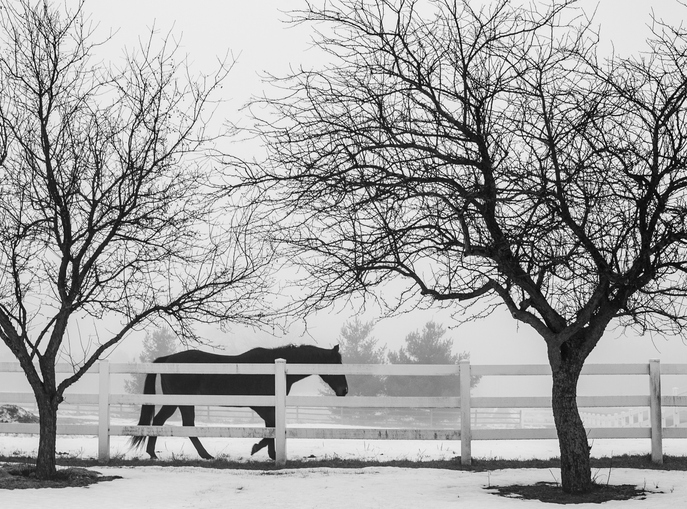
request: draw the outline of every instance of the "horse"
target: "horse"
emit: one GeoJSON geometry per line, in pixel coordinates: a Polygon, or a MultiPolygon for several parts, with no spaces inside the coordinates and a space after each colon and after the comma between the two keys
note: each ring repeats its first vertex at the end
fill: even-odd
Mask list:
{"type": "MultiPolygon", "coordinates": [[[[263,374],[171,374],[161,374],[161,386],[163,394],[204,395],[275,395],[275,375],[263,374]]],[[[196,350],[189,350],[154,359],[154,363],[247,363],[274,363],[276,359],[284,359],[289,363],[318,364],[341,364],[342,360],[338,345],[329,350],[310,345],[289,345],[270,349],[264,348],[255,348],[239,355],[222,355],[196,350]]],[[[163,405],[155,415],[155,405],[142,405],[138,426],[150,425],[161,426],[173,415],[178,405],[163,405]]],[[[345,396],[349,390],[345,375],[320,375],[323,381],[327,383],[338,396],[345,396]]],[[[275,407],[250,406],[264,421],[266,427],[275,427],[275,407]]],[[[274,439],[264,438],[252,446],[251,456],[267,446],[269,458],[276,459],[274,439]]],[[[179,405],[183,426],[194,426],[195,407],[191,405],[179,405]]],[[[155,385],[156,373],[151,373],[146,376],[144,386],[144,394],[155,394],[155,385]]],[[[201,458],[212,459],[197,437],[189,437],[201,458]]],[[[157,436],[149,436],[146,451],[152,459],[156,459],[155,447],[157,436]]],[[[287,375],[286,390],[288,394],[293,384],[310,375],[287,375]]],[[[146,436],[136,436],[131,438],[131,448],[141,448],[146,436]]]]}

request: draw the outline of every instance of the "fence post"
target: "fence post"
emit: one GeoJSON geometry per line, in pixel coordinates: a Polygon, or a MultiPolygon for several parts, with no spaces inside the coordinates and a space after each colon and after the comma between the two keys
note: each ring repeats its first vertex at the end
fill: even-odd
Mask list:
{"type": "Polygon", "coordinates": [[[470,387],[471,377],[469,360],[464,359],[459,362],[460,403],[461,413],[461,465],[471,465],[471,421],[470,398],[470,387]]]}
{"type": "Polygon", "coordinates": [[[276,400],[275,409],[275,440],[276,466],[284,466],[286,462],[286,360],[282,359],[275,359],[275,396],[276,400]]]}
{"type": "Polygon", "coordinates": [[[653,463],[663,464],[662,438],[662,420],[661,397],[660,359],[651,359],[649,365],[650,387],[650,411],[651,433],[651,455],[653,463]]]}
{"type": "Polygon", "coordinates": [[[110,437],[109,435],[110,419],[109,399],[110,385],[109,361],[102,359],[99,363],[99,407],[98,430],[98,458],[100,462],[109,462],[110,437]]]}

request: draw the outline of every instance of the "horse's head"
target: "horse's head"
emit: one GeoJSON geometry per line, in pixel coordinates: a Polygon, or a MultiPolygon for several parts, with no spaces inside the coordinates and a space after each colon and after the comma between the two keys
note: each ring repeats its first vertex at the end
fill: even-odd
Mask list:
{"type": "MultiPolygon", "coordinates": [[[[320,375],[324,382],[330,386],[337,396],[345,396],[348,392],[348,384],[345,375],[320,375]]],[[[342,364],[342,358],[339,349],[339,345],[334,346],[331,350],[327,350],[327,358],[326,363],[331,364],[342,364]]]]}

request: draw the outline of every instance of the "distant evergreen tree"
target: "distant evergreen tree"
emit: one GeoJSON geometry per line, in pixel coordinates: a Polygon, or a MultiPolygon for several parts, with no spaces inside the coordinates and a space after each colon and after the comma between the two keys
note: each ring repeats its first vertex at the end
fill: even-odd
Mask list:
{"type": "MultiPolygon", "coordinates": [[[[346,322],[341,329],[339,340],[344,364],[385,364],[385,348],[377,346],[378,340],[371,335],[373,327],[373,322],[362,322],[357,318],[352,321],[346,322]]],[[[376,396],[384,393],[384,378],[379,376],[361,375],[348,375],[349,395],[368,396],[376,396]]]]}
{"type": "MultiPolygon", "coordinates": [[[[389,362],[393,364],[456,364],[463,359],[469,359],[469,353],[465,352],[453,355],[453,338],[443,338],[447,329],[432,321],[428,321],[421,331],[415,331],[407,335],[405,339],[405,346],[396,351],[389,351],[388,356],[389,362]]],[[[385,393],[391,396],[457,396],[459,388],[459,379],[455,376],[390,376],[386,378],[385,393]]],[[[471,377],[471,387],[477,385],[480,377],[471,377]]]]}
{"type": "MultiPolygon", "coordinates": [[[[179,342],[177,338],[170,329],[166,328],[155,329],[152,333],[147,332],[143,342],[143,350],[139,357],[139,362],[145,363],[154,361],[156,358],[169,355],[175,352],[179,346],[179,342]]],[[[125,388],[126,392],[136,394],[143,393],[143,386],[145,378],[145,374],[133,374],[129,380],[125,380],[125,388]]]]}

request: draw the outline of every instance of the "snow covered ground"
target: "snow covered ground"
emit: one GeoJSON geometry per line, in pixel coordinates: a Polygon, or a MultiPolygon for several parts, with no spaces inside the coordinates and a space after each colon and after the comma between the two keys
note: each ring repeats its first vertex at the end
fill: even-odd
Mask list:
{"type": "MultiPolygon", "coordinates": [[[[201,468],[129,467],[97,467],[105,475],[120,475],[122,479],[81,488],[0,491],[0,507],[39,509],[180,508],[198,509],[228,507],[235,509],[265,507],[306,509],[311,508],[453,508],[462,507],[486,509],[540,507],[542,502],[505,499],[490,492],[487,486],[530,483],[559,480],[559,471],[544,469],[514,469],[489,472],[462,472],[445,470],[374,467],[359,469],[340,469],[320,468],[271,471],[239,470],[217,470],[201,468]]],[[[448,459],[459,455],[460,444],[452,442],[321,440],[290,440],[287,445],[289,458],[333,457],[381,460],[406,458],[415,460],[448,459]]],[[[594,472],[600,482],[606,482],[610,473],[612,483],[631,484],[656,492],[644,500],[629,502],[636,508],[669,509],[687,506],[687,473],[622,469],[602,469],[594,472]]],[[[556,441],[477,441],[473,443],[473,456],[477,458],[546,458],[557,455],[556,441]]],[[[205,447],[215,455],[250,461],[249,452],[253,439],[204,439],[205,447]]],[[[591,452],[596,456],[619,455],[625,453],[649,453],[648,440],[597,440],[591,452]]],[[[85,457],[96,457],[97,441],[94,437],[60,437],[57,446],[59,453],[85,457]]],[[[0,453],[8,455],[24,453],[35,454],[37,438],[28,436],[0,435],[0,453]]],[[[162,459],[182,456],[195,457],[195,450],[186,438],[160,438],[157,445],[162,459]]],[[[125,437],[112,437],[112,455],[145,457],[143,452],[128,450],[125,437]]],[[[687,440],[665,440],[665,453],[675,455],[687,454],[687,440]]],[[[622,502],[609,502],[602,506],[608,508],[621,507],[622,502]]],[[[592,504],[580,504],[577,509],[600,507],[592,504]]]]}

